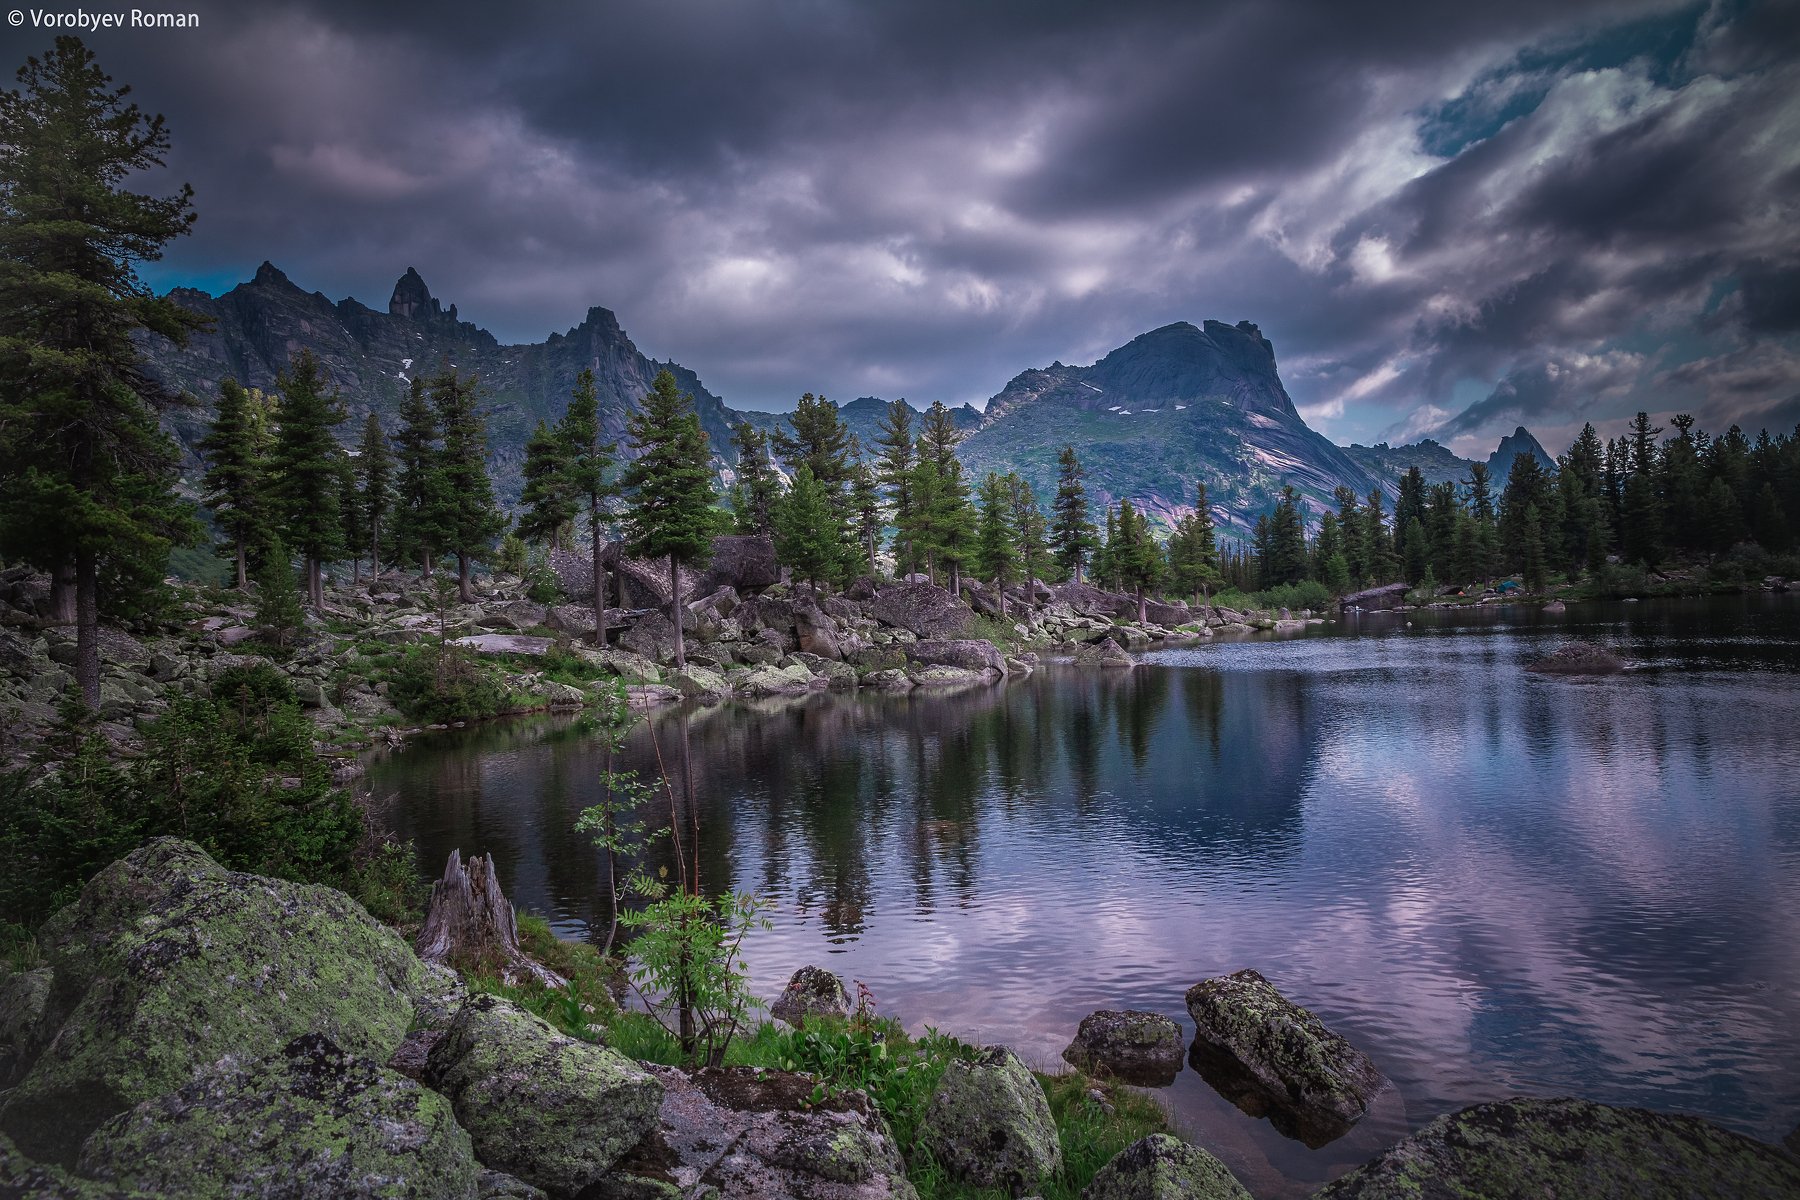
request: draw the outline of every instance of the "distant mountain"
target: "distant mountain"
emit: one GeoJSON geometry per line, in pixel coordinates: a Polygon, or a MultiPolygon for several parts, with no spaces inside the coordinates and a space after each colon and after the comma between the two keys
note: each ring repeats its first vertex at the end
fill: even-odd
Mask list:
{"type": "MultiPolygon", "coordinates": [[[[840,407],[840,413],[847,425],[871,455],[875,453],[880,433],[880,426],[891,402],[875,397],[862,397],[840,407]]],[[[978,428],[982,420],[982,412],[968,403],[950,409],[953,422],[957,428],[968,432],[978,428]]],[[[913,426],[917,432],[923,410],[906,401],[908,407],[913,413],[913,426]]]]}
{"type": "Polygon", "coordinates": [[[170,386],[188,391],[204,403],[174,420],[176,436],[190,451],[204,432],[221,379],[230,376],[247,386],[271,390],[278,374],[302,348],[313,350],[353,415],[338,433],[352,443],[368,410],[377,411],[391,434],[397,427],[397,412],[411,378],[448,364],[476,376],[485,391],[490,452],[497,489],[503,502],[517,500],[523,444],[537,421],[560,418],[580,370],[594,368],[605,434],[623,444],[627,407],[647,392],[658,371],[672,369],[680,387],[692,395],[716,453],[729,454],[729,428],[736,416],[690,369],[646,357],[634,346],[611,311],[594,306],[578,326],[534,344],[502,345],[489,332],[459,318],[455,304],[445,310],[415,269],[409,268],[396,284],[385,313],[348,298],[334,303],[321,293],[304,291],[266,261],[251,280],[217,297],[192,289],[175,289],[170,295],[184,306],[213,320],[213,331],[194,335],[184,349],[154,337],[141,342],[154,374],[170,386]]]}
{"type": "Polygon", "coordinates": [[[1489,473],[1497,489],[1503,486],[1510,472],[1514,459],[1521,454],[1530,454],[1538,460],[1540,466],[1548,470],[1555,468],[1555,461],[1523,426],[1518,426],[1512,435],[1503,438],[1487,462],[1489,473]]]}
{"type": "Polygon", "coordinates": [[[1294,485],[1311,516],[1333,507],[1333,489],[1346,485],[1365,495],[1382,479],[1304,423],[1282,385],[1271,344],[1248,321],[1233,325],[1207,320],[1201,328],[1183,321],[1141,335],[1089,366],[1052,365],[1022,372],[988,403],[980,428],[965,443],[963,456],[976,472],[1013,469],[1026,476],[1046,506],[1056,490],[1056,455],[1064,444],[1074,444],[1097,502],[1127,498],[1165,524],[1193,508],[1195,481],[1205,480],[1214,517],[1230,536],[1247,537],[1258,514],[1269,511],[1284,485],[1294,485]]]}
{"type": "Polygon", "coordinates": [[[1469,469],[1474,462],[1461,458],[1433,439],[1424,439],[1417,443],[1395,448],[1383,442],[1371,447],[1354,444],[1346,448],[1346,453],[1371,473],[1385,479],[1395,480],[1405,475],[1409,469],[1416,466],[1428,483],[1460,482],[1469,478],[1469,469]]]}

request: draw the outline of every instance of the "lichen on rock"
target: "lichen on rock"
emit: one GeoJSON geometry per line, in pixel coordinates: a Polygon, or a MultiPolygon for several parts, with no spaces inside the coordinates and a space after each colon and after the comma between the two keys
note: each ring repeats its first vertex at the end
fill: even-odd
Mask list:
{"type": "Polygon", "coordinates": [[[1100,1170],[1082,1194],[1083,1200],[1251,1200],[1250,1194],[1215,1156],[1167,1134],[1152,1134],[1129,1145],[1100,1170]]]}
{"type": "Polygon", "coordinates": [[[846,1016],[850,1002],[843,980],[823,968],[807,965],[796,970],[781,994],[770,1009],[770,1016],[797,1028],[803,1026],[807,1016],[846,1016]]]}
{"type": "Polygon", "coordinates": [[[1082,1019],[1072,1043],[1063,1051],[1063,1059],[1085,1072],[1109,1074],[1135,1086],[1166,1087],[1174,1082],[1184,1061],[1178,1023],[1160,1014],[1137,1011],[1099,1010],[1082,1019]]]}
{"type": "Polygon", "coordinates": [[[1062,1167],[1061,1143],[1043,1091],[1027,1067],[1009,1048],[992,1046],[975,1062],[954,1061],[946,1069],[919,1130],[918,1141],[955,1178],[976,1186],[1001,1188],[1019,1196],[1037,1187],[1042,1180],[1062,1167]]]}

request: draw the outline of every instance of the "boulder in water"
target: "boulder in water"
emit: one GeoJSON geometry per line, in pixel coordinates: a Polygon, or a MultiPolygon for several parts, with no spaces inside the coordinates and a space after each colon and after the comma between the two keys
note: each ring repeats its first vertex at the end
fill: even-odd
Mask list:
{"type": "Polygon", "coordinates": [[[848,1014],[850,1003],[849,995],[842,980],[834,974],[821,968],[808,965],[798,969],[770,1009],[771,1016],[797,1028],[802,1027],[807,1016],[827,1016],[842,1017],[848,1014]]]}
{"type": "Polygon", "coordinates": [[[1528,664],[1526,669],[1539,673],[1573,675],[1599,675],[1620,673],[1626,669],[1626,661],[1607,649],[1584,642],[1570,642],[1547,657],[1528,664]]]}
{"type": "Polygon", "coordinates": [[[1166,1087],[1174,1082],[1183,1062],[1180,1028],[1174,1020],[1160,1014],[1137,1011],[1100,1010],[1082,1019],[1073,1042],[1063,1051],[1063,1059],[1085,1072],[1109,1074],[1135,1086],[1166,1087]]]}

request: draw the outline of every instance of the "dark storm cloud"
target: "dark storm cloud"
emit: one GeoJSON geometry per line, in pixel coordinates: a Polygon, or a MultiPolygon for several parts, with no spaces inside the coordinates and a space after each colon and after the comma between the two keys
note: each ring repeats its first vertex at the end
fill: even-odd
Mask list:
{"type": "MultiPolygon", "coordinates": [[[[536,340],[605,304],[647,352],[683,361],[733,404],[777,406],[805,390],[981,401],[1027,365],[1090,360],[1144,330],[1178,319],[1254,319],[1274,341],[1291,391],[1309,417],[1339,439],[1436,428],[1470,442],[1526,415],[1558,428],[1579,412],[1750,402],[1653,349],[1662,340],[1736,378],[1766,380],[1765,404],[1794,393],[1796,174],[1800,169],[1794,5],[1522,2],[1507,5],[1239,3],[654,3],[401,6],[297,0],[263,5],[203,5],[200,32],[92,36],[103,64],[171,122],[171,177],[195,182],[201,224],[150,276],[161,283],[242,279],[269,257],[303,286],[380,305],[403,267],[416,264],[436,293],[505,339],[536,340]]],[[[2,30],[13,62],[49,38],[2,30]]]]}

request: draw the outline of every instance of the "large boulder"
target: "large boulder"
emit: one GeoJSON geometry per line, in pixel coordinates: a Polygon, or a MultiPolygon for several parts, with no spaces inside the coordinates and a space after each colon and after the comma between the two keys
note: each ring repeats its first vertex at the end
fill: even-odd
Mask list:
{"type": "Polygon", "coordinates": [[[838,660],[842,654],[835,620],[815,605],[808,603],[794,605],[794,623],[798,648],[802,651],[827,659],[838,660]]]}
{"type": "Polygon", "coordinates": [[[967,631],[973,624],[974,613],[946,590],[927,583],[901,583],[885,586],[867,606],[868,615],[885,624],[907,630],[920,638],[938,638],[955,637],[967,631]]]}
{"type": "Polygon", "coordinates": [[[721,673],[690,661],[685,668],[674,671],[670,677],[670,682],[684,697],[713,703],[730,695],[731,687],[721,673]]]}
{"type": "Polygon", "coordinates": [[[1093,618],[1136,617],[1136,602],[1133,597],[1107,592],[1084,583],[1068,582],[1052,588],[1055,601],[1064,605],[1080,616],[1093,618]]]}
{"type": "Polygon", "coordinates": [[[1097,667],[1129,669],[1135,666],[1135,661],[1128,652],[1111,637],[1104,637],[1095,642],[1086,644],[1077,649],[1073,660],[1076,665],[1084,667],[1097,667]]]}
{"type": "Polygon", "coordinates": [[[94,1127],[116,1113],[188,1082],[197,1069],[230,1054],[247,1061],[273,1055],[302,1034],[322,1033],[350,1054],[384,1062],[404,1038],[418,1008],[443,989],[442,979],[424,966],[400,937],[339,891],[225,870],[192,843],[160,837],[99,872],[77,900],[47,921],[38,937],[56,979],[46,1015],[58,1031],[0,1108],[0,1125],[28,1156],[67,1164],[94,1127]]]}
{"type": "Polygon", "coordinates": [[[729,586],[740,593],[771,587],[780,580],[780,571],[772,538],[766,535],[731,535],[714,538],[712,557],[701,585],[703,590],[710,591],[729,586]]]}
{"type": "Polygon", "coordinates": [[[1369,611],[1388,610],[1403,602],[1411,586],[1405,583],[1393,583],[1345,595],[1340,600],[1341,607],[1346,610],[1353,608],[1369,611]]]}
{"type": "Polygon", "coordinates": [[[901,1157],[884,1120],[860,1090],[833,1091],[820,1102],[813,1076],[745,1068],[707,1069],[690,1076],[674,1067],[647,1067],[664,1087],[657,1129],[626,1156],[609,1175],[583,1194],[583,1200],[679,1200],[684,1197],[730,1200],[915,1200],[916,1193],[905,1177],[901,1157]]]}
{"type": "Polygon", "coordinates": [[[561,1035],[542,1019],[496,996],[480,995],[467,1002],[428,1056],[426,1074],[431,1086],[449,1098],[482,1163],[553,1193],[575,1193],[599,1179],[620,1157],[655,1127],[663,1090],[659,1082],[617,1052],[561,1035]]]}
{"type": "Polygon", "coordinates": [[[1625,661],[1609,650],[1589,643],[1576,641],[1564,645],[1550,655],[1527,664],[1526,669],[1537,673],[1572,675],[1603,675],[1623,672],[1626,668],[1625,661]]]}
{"type": "Polygon", "coordinates": [[[9,1087],[26,1071],[55,1031],[51,1025],[49,1007],[53,984],[53,972],[47,968],[15,973],[0,965],[0,1090],[9,1087]]]}
{"type": "Polygon", "coordinates": [[[1312,1012],[1290,1001],[1256,971],[1247,969],[1195,984],[1186,994],[1186,1006],[1197,1027],[1189,1061],[1214,1087],[1251,1116],[1267,1116],[1278,1130],[1315,1148],[1339,1137],[1364,1115],[1371,1099],[1387,1082],[1368,1057],[1326,1027],[1312,1012]]]}
{"type": "Polygon", "coordinates": [[[653,611],[644,614],[631,624],[617,639],[618,648],[653,662],[661,662],[673,659],[676,628],[663,611],[653,611]]]}
{"type": "Polygon", "coordinates": [[[912,661],[928,666],[948,666],[970,671],[1005,674],[1005,659],[991,642],[978,639],[920,639],[907,646],[904,651],[912,661]]]}
{"type": "Polygon", "coordinates": [[[823,686],[824,681],[816,678],[803,664],[796,662],[786,666],[768,664],[758,665],[736,681],[736,691],[751,697],[799,694],[812,689],[815,685],[823,686]]]}
{"type": "Polygon", "coordinates": [[[1579,1197],[1583,1200],[1769,1200],[1800,1195],[1800,1165],[1775,1148],[1692,1117],[1608,1106],[1581,1099],[1511,1099],[1475,1105],[1438,1118],[1369,1163],[1317,1191],[1314,1200],[1461,1200],[1466,1197],[1579,1197]]]}
{"type": "Polygon", "coordinates": [[[1098,1171],[1082,1195],[1082,1200],[1251,1200],[1251,1195],[1212,1154],[1166,1134],[1152,1134],[1128,1146],[1098,1171]]]}
{"type": "Polygon", "coordinates": [[[918,1134],[919,1141],[952,1177],[977,1187],[1001,1188],[1016,1196],[1035,1190],[1043,1179],[1061,1168],[1062,1158],[1059,1137],[1042,1088],[1021,1060],[1006,1047],[991,1047],[975,1062],[961,1060],[950,1063],[933,1095],[918,1134]]]}
{"type": "Polygon", "coordinates": [[[797,1028],[802,1027],[807,1016],[823,1016],[844,1017],[849,1013],[850,999],[843,981],[833,973],[821,968],[809,965],[798,968],[770,1010],[770,1016],[797,1028]]]}
{"type": "Polygon", "coordinates": [[[1146,599],[1144,606],[1144,615],[1146,620],[1153,624],[1172,627],[1188,623],[1193,619],[1193,615],[1185,603],[1165,603],[1146,599]]]}
{"type": "Polygon", "coordinates": [[[1082,1019],[1072,1043],[1063,1051],[1063,1059],[1087,1073],[1112,1075],[1134,1086],[1167,1087],[1175,1081],[1183,1062],[1180,1027],[1171,1018],[1151,1012],[1100,1010],[1082,1019]]]}
{"type": "Polygon", "coordinates": [[[157,1195],[205,1199],[250,1196],[314,1200],[475,1198],[478,1169],[469,1135],[458,1125],[448,1100],[398,1073],[345,1053],[321,1034],[295,1039],[276,1056],[246,1065],[230,1057],[201,1072],[193,1081],[111,1118],[86,1140],[77,1169],[81,1174],[157,1195]]]}
{"type": "Polygon", "coordinates": [[[555,643],[552,639],[515,633],[484,633],[450,639],[450,644],[472,650],[481,654],[514,654],[534,656],[541,656],[547,653],[555,643]]]}

